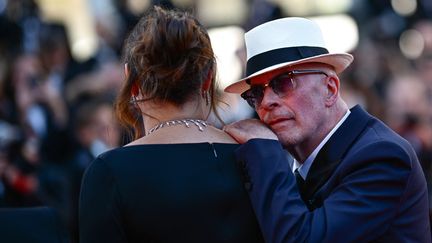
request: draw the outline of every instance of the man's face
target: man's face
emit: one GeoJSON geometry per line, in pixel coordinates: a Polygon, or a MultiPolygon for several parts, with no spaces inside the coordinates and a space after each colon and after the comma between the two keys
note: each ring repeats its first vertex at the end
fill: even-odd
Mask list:
{"type": "Polygon", "coordinates": [[[316,146],[316,141],[318,141],[325,131],[325,123],[327,119],[328,113],[326,105],[326,99],[329,91],[327,87],[328,75],[331,71],[326,65],[316,64],[301,64],[281,70],[277,70],[252,79],[251,86],[258,85],[270,84],[261,91],[262,99],[255,100],[255,108],[261,120],[269,126],[277,135],[282,144],[286,147],[290,147],[299,145],[312,146],[316,146]],[[283,75],[287,73],[291,79],[283,75]]]}

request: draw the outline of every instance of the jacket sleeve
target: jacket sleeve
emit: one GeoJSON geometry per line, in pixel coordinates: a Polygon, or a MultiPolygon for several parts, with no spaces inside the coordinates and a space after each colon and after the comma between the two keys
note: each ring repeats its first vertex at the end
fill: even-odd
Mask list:
{"type": "Polygon", "coordinates": [[[80,195],[79,210],[79,220],[80,242],[84,243],[89,242],[127,242],[123,227],[124,223],[121,222],[120,203],[120,198],[112,172],[104,160],[99,157],[92,163],[86,171],[83,177],[80,195]]]}
{"type": "Polygon", "coordinates": [[[388,142],[378,142],[363,148],[345,160],[352,160],[348,163],[342,163],[338,166],[346,166],[346,168],[338,168],[338,183],[324,200],[322,207],[309,211],[300,197],[294,176],[287,161],[286,152],[276,140],[253,139],[240,147],[236,152],[237,159],[243,163],[249,174],[251,186],[249,192],[250,198],[266,241],[274,243],[281,242],[369,242],[371,237],[382,235],[388,228],[406,189],[410,170],[409,155],[401,148],[388,142]]]}

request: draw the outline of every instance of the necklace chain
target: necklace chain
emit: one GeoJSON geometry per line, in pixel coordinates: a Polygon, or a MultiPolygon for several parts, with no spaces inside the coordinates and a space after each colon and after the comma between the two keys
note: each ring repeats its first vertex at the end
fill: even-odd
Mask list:
{"type": "Polygon", "coordinates": [[[203,132],[205,127],[206,127],[209,125],[206,121],[199,119],[180,119],[176,120],[171,120],[160,123],[148,130],[147,135],[148,135],[164,127],[166,127],[178,125],[185,125],[188,129],[192,123],[193,124],[197,126],[199,131],[203,132]]]}

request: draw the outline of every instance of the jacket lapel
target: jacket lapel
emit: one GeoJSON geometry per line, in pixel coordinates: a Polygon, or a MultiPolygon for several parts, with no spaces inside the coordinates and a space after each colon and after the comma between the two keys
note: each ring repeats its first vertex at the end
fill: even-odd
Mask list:
{"type": "Polygon", "coordinates": [[[309,201],[313,196],[324,184],[329,178],[353,143],[355,142],[357,138],[364,129],[371,117],[369,114],[364,111],[361,107],[358,105],[351,109],[351,113],[348,117],[330,138],[317,155],[309,171],[303,187],[301,189],[301,194],[304,201],[309,201]]]}

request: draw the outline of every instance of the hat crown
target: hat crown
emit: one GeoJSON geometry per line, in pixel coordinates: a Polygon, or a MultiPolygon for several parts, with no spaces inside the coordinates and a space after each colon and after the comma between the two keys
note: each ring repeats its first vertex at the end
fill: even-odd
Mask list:
{"type": "Polygon", "coordinates": [[[271,21],[258,26],[252,29],[245,34],[245,41],[247,53],[247,60],[259,54],[269,51],[281,48],[300,47],[302,46],[327,48],[319,25],[313,21],[308,19],[296,17],[289,17],[271,21]]]}
{"type": "Polygon", "coordinates": [[[250,88],[249,82],[252,78],[265,73],[290,66],[312,62],[328,64],[333,67],[336,73],[340,73],[348,67],[353,60],[353,56],[347,53],[330,53],[326,46],[322,32],[318,24],[309,19],[296,17],[289,17],[267,22],[252,29],[245,34],[245,40],[247,56],[247,60],[245,72],[246,77],[235,83],[225,88],[225,92],[236,93],[241,93],[250,88]]]}

